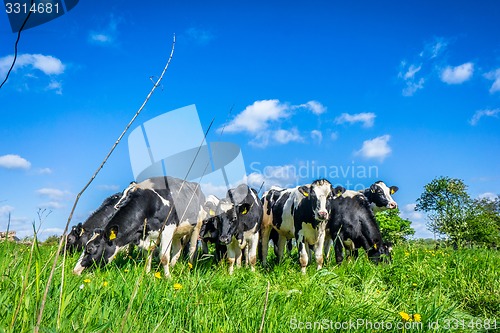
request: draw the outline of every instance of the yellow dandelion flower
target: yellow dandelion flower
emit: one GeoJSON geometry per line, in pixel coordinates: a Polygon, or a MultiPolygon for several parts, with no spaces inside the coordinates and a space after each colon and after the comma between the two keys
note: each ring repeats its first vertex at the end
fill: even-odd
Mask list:
{"type": "Polygon", "coordinates": [[[90,283],[91,281],[91,280],[87,278],[88,279],[83,280],[84,283],[90,283]]]}
{"type": "Polygon", "coordinates": [[[105,288],[108,284],[108,282],[106,281],[105,282],[104,280],[103,285],[105,288]]]}
{"type": "Polygon", "coordinates": [[[405,252],[405,256],[409,256],[411,254],[409,252],[405,252]]]}
{"type": "Polygon", "coordinates": [[[401,311],[403,312],[399,312],[399,314],[405,322],[406,321],[410,321],[411,319],[410,315],[408,313],[401,311]]]}
{"type": "Polygon", "coordinates": [[[193,267],[193,266],[189,261],[188,264],[189,269],[192,269],[193,267]]]}
{"type": "Polygon", "coordinates": [[[418,285],[415,283],[413,283],[412,286],[415,287],[418,285]]]}
{"type": "Polygon", "coordinates": [[[417,313],[416,312],[413,316],[413,318],[415,321],[416,322],[421,322],[421,315],[417,313]]]}
{"type": "Polygon", "coordinates": [[[184,287],[179,283],[175,283],[173,286],[174,290],[180,290],[184,287]]]}
{"type": "Polygon", "coordinates": [[[154,275],[155,278],[161,279],[162,277],[161,273],[160,272],[156,272],[154,275]]]}
{"type": "Polygon", "coordinates": [[[125,269],[124,272],[127,273],[130,271],[127,269],[125,269]]]}

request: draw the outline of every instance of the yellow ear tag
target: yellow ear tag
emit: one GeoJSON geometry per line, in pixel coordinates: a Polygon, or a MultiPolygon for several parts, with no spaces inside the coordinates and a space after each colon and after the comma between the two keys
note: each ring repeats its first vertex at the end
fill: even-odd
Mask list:
{"type": "Polygon", "coordinates": [[[390,193],[392,196],[395,192],[393,189],[391,189],[390,193]]]}
{"type": "Polygon", "coordinates": [[[80,233],[79,236],[80,237],[83,235],[84,231],[84,229],[82,228],[80,233]]]}
{"type": "Polygon", "coordinates": [[[116,239],[116,235],[114,231],[115,230],[111,230],[109,238],[109,240],[113,240],[116,239]]]}
{"type": "Polygon", "coordinates": [[[340,192],[338,194],[337,192],[337,197],[339,197],[343,194],[340,192]]]}
{"type": "Polygon", "coordinates": [[[310,196],[309,195],[309,193],[305,192],[302,194],[306,197],[310,196]]]}
{"type": "Polygon", "coordinates": [[[243,212],[240,213],[243,215],[247,214],[248,211],[246,207],[243,211],[243,212]]]}
{"type": "Polygon", "coordinates": [[[211,209],[209,211],[209,215],[211,216],[215,216],[215,211],[211,209]]]}
{"type": "Polygon", "coordinates": [[[377,249],[377,244],[374,244],[373,248],[374,246],[374,249],[378,250],[377,249]]]}

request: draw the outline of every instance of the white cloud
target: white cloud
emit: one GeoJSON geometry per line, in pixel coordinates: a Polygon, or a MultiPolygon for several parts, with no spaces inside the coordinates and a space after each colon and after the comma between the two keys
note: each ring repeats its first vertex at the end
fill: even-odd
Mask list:
{"type": "Polygon", "coordinates": [[[384,135],[373,139],[364,141],[362,147],[356,154],[360,155],[366,158],[375,158],[383,161],[392,151],[387,142],[390,140],[390,135],[384,135]]]}
{"type": "Polygon", "coordinates": [[[478,196],[479,199],[487,199],[493,201],[497,199],[498,197],[498,195],[494,193],[490,192],[486,192],[479,195],[478,196]]]}
{"type": "Polygon", "coordinates": [[[14,209],[14,207],[7,205],[3,205],[5,206],[0,206],[0,216],[7,215],[13,211],[14,209]]]}
{"type": "Polygon", "coordinates": [[[308,101],[307,103],[299,105],[298,107],[302,107],[307,109],[309,110],[313,113],[317,115],[320,115],[326,112],[327,110],[327,108],[319,102],[312,100],[313,101],[308,101]]]}
{"type": "Polygon", "coordinates": [[[56,94],[61,95],[62,95],[62,84],[60,81],[52,80],[49,84],[46,89],[48,90],[52,90],[56,92],[56,94]]]}
{"type": "Polygon", "coordinates": [[[63,191],[58,189],[52,188],[42,188],[36,191],[39,195],[43,197],[47,197],[53,200],[61,200],[65,198],[69,193],[68,191],[63,191]]]}
{"type": "Polygon", "coordinates": [[[310,101],[306,103],[297,105],[291,105],[288,103],[283,103],[276,99],[271,100],[259,100],[248,106],[241,112],[235,116],[232,120],[218,129],[220,133],[226,132],[233,133],[249,133],[253,138],[249,142],[250,145],[263,148],[271,144],[286,144],[290,142],[304,142],[305,140],[303,136],[297,128],[280,128],[283,121],[292,117],[298,110],[303,109],[308,110],[317,115],[326,112],[326,108],[317,101],[310,101]]]}
{"type": "Polygon", "coordinates": [[[90,31],[88,37],[88,41],[93,44],[105,46],[113,45],[116,42],[118,33],[118,25],[122,19],[111,16],[109,23],[104,28],[97,30],[90,31]]]}
{"type": "Polygon", "coordinates": [[[314,141],[318,144],[321,144],[323,137],[322,132],[318,130],[312,130],[310,134],[313,141],[314,141]]]}
{"type": "Polygon", "coordinates": [[[64,230],[60,228],[44,228],[46,229],[41,229],[39,232],[39,234],[52,235],[60,235],[62,234],[64,230]]]}
{"type": "Polygon", "coordinates": [[[460,84],[468,80],[472,77],[474,71],[474,67],[473,63],[469,62],[455,67],[447,66],[441,73],[441,80],[448,84],[460,84]]]}
{"type": "Polygon", "coordinates": [[[23,169],[27,170],[31,167],[31,163],[25,159],[18,155],[10,154],[6,155],[0,156],[0,167],[10,169],[23,169]]]}
{"type": "Polygon", "coordinates": [[[263,189],[268,189],[273,186],[276,186],[286,188],[297,186],[299,178],[296,171],[297,171],[296,167],[292,165],[284,165],[280,166],[267,166],[258,172],[253,172],[248,175],[247,180],[248,185],[257,189],[264,183],[263,189]]]}
{"type": "Polygon", "coordinates": [[[492,85],[489,90],[490,93],[492,93],[500,91],[500,68],[493,71],[487,73],[483,76],[486,78],[494,81],[492,85]]]}
{"type": "MultiPolygon", "coordinates": [[[[31,67],[40,71],[47,75],[59,75],[63,73],[65,69],[65,65],[59,59],[49,55],[35,54],[22,54],[17,57],[16,63],[13,70],[14,71],[27,67],[31,67]]],[[[6,74],[12,63],[14,56],[11,55],[0,58],[0,73],[2,76],[6,74]]]]}
{"type": "Polygon", "coordinates": [[[426,216],[421,212],[415,211],[416,203],[409,203],[411,204],[401,205],[400,208],[400,215],[403,219],[407,219],[411,221],[411,226],[415,231],[413,238],[433,238],[433,234],[427,229],[426,222],[426,216]]]}
{"type": "Polygon", "coordinates": [[[344,113],[335,119],[335,123],[338,124],[348,123],[352,124],[357,122],[361,122],[363,125],[363,127],[368,128],[373,126],[374,124],[374,120],[376,116],[374,113],[366,113],[352,114],[344,113]]]}
{"type": "Polygon", "coordinates": [[[419,82],[412,81],[410,80],[406,81],[406,87],[403,89],[402,94],[404,96],[413,96],[413,94],[424,87],[425,79],[423,78],[421,78],[417,81],[419,82]]]}
{"type": "Polygon", "coordinates": [[[339,136],[338,132],[332,132],[330,136],[331,140],[333,141],[337,140],[339,136]]]}
{"type": "Polygon", "coordinates": [[[434,42],[427,44],[426,48],[430,50],[430,58],[432,59],[437,57],[442,53],[443,53],[446,48],[448,44],[448,42],[443,38],[436,37],[434,42]]]}
{"type": "Polygon", "coordinates": [[[429,74],[429,70],[425,68],[432,68],[432,64],[435,60],[434,59],[441,55],[444,52],[448,45],[448,41],[440,37],[436,37],[430,42],[425,44],[423,50],[418,54],[418,58],[415,58],[414,63],[409,64],[405,61],[401,61],[400,66],[400,70],[398,74],[398,78],[403,81],[405,86],[402,90],[402,96],[413,96],[418,91],[424,88],[424,84],[426,83],[426,78],[429,74]]]}
{"type": "Polygon", "coordinates": [[[53,173],[52,169],[48,168],[39,168],[37,171],[38,174],[42,174],[43,175],[47,174],[51,174],[53,173]]]}
{"type": "Polygon", "coordinates": [[[107,185],[103,184],[105,185],[99,185],[96,187],[100,190],[109,191],[117,191],[121,188],[117,185],[107,185]]]}
{"type": "Polygon", "coordinates": [[[51,202],[46,202],[38,205],[39,208],[54,209],[60,209],[65,208],[65,205],[57,201],[49,201],[51,202]]]}
{"type": "Polygon", "coordinates": [[[485,110],[479,110],[475,112],[469,123],[474,126],[477,125],[477,124],[481,118],[485,116],[488,117],[493,117],[498,118],[498,116],[500,113],[500,109],[495,109],[487,110],[489,109],[485,110]]]}
{"type": "Polygon", "coordinates": [[[90,35],[90,39],[95,42],[102,43],[109,43],[113,40],[111,36],[101,33],[91,33],[90,35]]]}
{"type": "Polygon", "coordinates": [[[272,132],[272,136],[275,141],[280,144],[286,144],[290,142],[301,142],[304,140],[297,129],[298,128],[291,128],[293,129],[289,130],[280,129],[272,132]]]}
{"type": "Polygon", "coordinates": [[[212,41],[214,39],[214,35],[209,31],[207,30],[194,27],[190,27],[192,28],[187,29],[185,33],[189,39],[195,42],[200,45],[205,45],[212,41]]]}
{"type": "Polygon", "coordinates": [[[280,102],[279,100],[276,99],[272,100],[264,100],[256,101],[251,105],[247,106],[244,110],[235,117],[231,122],[220,129],[230,133],[247,132],[251,134],[255,134],[268,128],[270,122],[271,122],[286,118],[290,116],[289,110],[289,106],[280,102]]]}
{"type": "Polygon", "coordinates": [[[399,75],[401,77],[405,80],[412,79],[414,78],[416,73],[417,73],[421,70],[422,66],[420,64],[418,67],[412,64],[413,65],[410,65],[407,71],[404,75],[400,72],[399,75]]]}

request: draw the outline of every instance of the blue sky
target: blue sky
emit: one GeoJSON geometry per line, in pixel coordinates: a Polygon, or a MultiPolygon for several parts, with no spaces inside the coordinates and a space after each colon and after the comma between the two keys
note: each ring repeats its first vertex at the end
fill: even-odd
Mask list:
{"type": "MultiPolygon", "coordinates": [[[[305,183],[324,175],[336,184],[365,187],[380,179],[401,189],[394,196],[404,216],[411,219],[419,237],[432,236],[425,229],[425,216],[412,210],[425,185],[438,175],[464,179],[472,197],[500,194],[500,4],[496,1],[376,1],[316,1],[300,2],[254,1],[182,2],[92,1],[81,1],[73,10],[55,20],[22,32],[18,62],[7,83],[0,91],[0,180],[0,229],[5,231],[9,212],[12,226],[21,237],[30,234],[39,207],[51,212],[41,225],[42,237],[62,231],[75,197],[93,173],[152,87],[151,78],[159,75],[169,55],[173,33],[177,36],[175,54],[164,80],[132,128],[165,112],[195,103],[204,129],[216,118],[208,140],[233,142],[241,146],[249,179],[256,185],[265,180],[267,185],[292,185],[305,183]]],[[[125,139],[79,202],[73,222],[83,221],[106,196],[123,189],[133,178],[125,139]]],[[[13,55],[16,35],[11,32],[7,16],[0,13],[0,77],[2,81],[13,55]]],[[[180,138],[169,138],[166,133],[166,144],[175,145],[180,138]]]]}

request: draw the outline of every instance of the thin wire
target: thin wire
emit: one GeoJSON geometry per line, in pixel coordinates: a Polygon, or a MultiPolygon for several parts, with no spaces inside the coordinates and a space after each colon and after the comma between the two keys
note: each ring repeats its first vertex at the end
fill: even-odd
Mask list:
{"type": "MultiPolygon", "coordinates": [[[[17,37],[14,48],[15,49],[13,62],[12,63],[8,71],[4,80],[3,81],[0,85],[0,89],[1,89],[8,79],[12,70],[15,65],[17,59],[18,49],[18,44],[20,39],[21,33],[23,30],[28,20],[32,13],[32,11],[30,10],[19,31],[18,32],[17,37]]],[[[35,0],[31,0],[30,3],[30,9],[33,5],[35,0]]]]}

